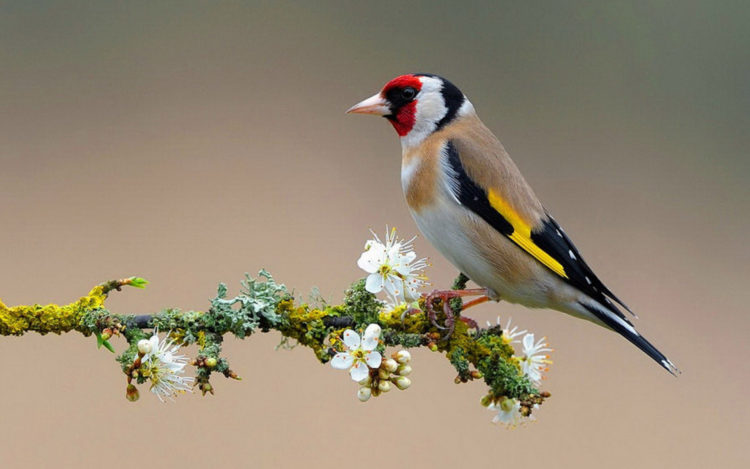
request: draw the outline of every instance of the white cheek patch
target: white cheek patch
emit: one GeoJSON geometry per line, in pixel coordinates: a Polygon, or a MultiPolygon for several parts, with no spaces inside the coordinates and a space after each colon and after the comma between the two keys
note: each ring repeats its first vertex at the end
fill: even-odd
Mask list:
{"type": "Polygon", "coordinates": [[[420,79],[422,83],[422,87],[417,97],[415,123],[412,129],[408,134],[401,138],[402,147],[413,147],[420,143],[435,130],[439,121],[448,113],[448,109],[445,103],[441,92],[442,86],[442,81],[436,78],[422,76],[420,79]]]}

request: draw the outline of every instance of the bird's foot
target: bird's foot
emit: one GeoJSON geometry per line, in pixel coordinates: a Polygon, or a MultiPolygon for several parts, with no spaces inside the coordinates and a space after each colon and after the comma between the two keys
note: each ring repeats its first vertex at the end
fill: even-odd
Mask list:
{"type": "Polygon", "coordinates": [[[400,319],[402,323],[404,323],[407,316],[409,316],[423,312],[418,308],[411,307],[407,309],[400,315],[400,319]]]}
{"type": "Polygon", "coordinates": [[[479,330],[479,326],[477,322],[473,319],[468,317],[460,316],[459,319],[466,324],[471,329],[479,330]]]}
{"type": "Polygon", "coordinates": [[[451,336],[455,328],[455,320],[457,316],[471,327],[477,328],[476,322],[471,319],[458,316],[461,311],[489,300],[488,290],[483,288],[478,289],[448,290],[436,290],[425,296],[425,307],[427,315],[432,325],[439,329],[447,330],[443,340],[448,340],[451,336]],[[467,296],[479,296],[479,297],[461,306],[458,312],[455,312],[450,301],[455,298],[461,298],[467,296]],[[434,302],[439,299],[442,302],[443,312],[445,316],[444,326],[438,323],[434,302]]]}

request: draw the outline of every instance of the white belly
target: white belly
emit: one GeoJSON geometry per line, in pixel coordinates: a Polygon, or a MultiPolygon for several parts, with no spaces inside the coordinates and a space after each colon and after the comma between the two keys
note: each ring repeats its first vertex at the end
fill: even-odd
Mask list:
{"type": "MultiPolygon", "coordinates": [[[[534,278],[522,279],[516,278],[513,285],[509,284],[492,263],[488,262],[475,246],[465,228],[466,224],[461,222],[462,217],[477,217],[451,200],[445,200],[437,206],[417,212],[412,210],[412,215],[420,230],[429,241],[456,267],[478,285],[489,289],[493,299],[499,299],[532,307],[547,307],[549,303],[548,293],[550,288],[543,279],[534,278]]],[[[509,248],[518,249],[509,244],[509,248]]],[[[476,222],[484,223],[481,219],[476,222]]],[[[503,254],[498,252],[498,256],[503,254]]]]}
{"type": "MultiPolygon", "coordinates": [[[[459,203],[452,194],[450,183],[444,179],[449,170],[445,169],[439,173],[434,195],[429,203],[416,208],[410,206],[411,213],[420,230],[442,255],[475,283],[490,290],[491,297],[532,307],[552,307],[558,300],[549,295],[561,287],[562,282],[531,257],[519,256],[519,247],[487,225],[485,221],[459,203]],[[477,232],[480,228],[485,232],[495,233],[489,242],[485,239],[482,245],[478,245],[477,232]]],[[[415,177],[420,177],[420,159],[414,158],[407,163],[403,161],[401,176],[404,192],[408,191],[415,177]]]]}

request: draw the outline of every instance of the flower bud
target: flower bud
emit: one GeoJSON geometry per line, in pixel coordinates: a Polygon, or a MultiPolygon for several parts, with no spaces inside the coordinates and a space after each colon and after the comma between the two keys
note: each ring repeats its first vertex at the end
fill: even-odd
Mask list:
{"type": "Polygon", "coordinates": [[[143,339],[138,342],[137,346],[140,353],[145,355],[146,354],[151,353],[153,348],[151,343],[148,339],[143,339]]]}
{"type": "Polygon", "coordinates": [[[102,331],[101,336],[102,340],[107,340],[111,338],[112,336],[112,331],[110,328],[106,328],[102,331]]]}
{"type": "Polygon", "coordinates": [[[138,400],[139,398],[139,392],[137,388],[132,384],[128,384],[127,388],[126,389],[126,399],[129,401],[134,402],[138,400]]]}
{"type": "Polygon", "coordinates": [[[435,352],[438,351],[438,347],[436,343],[432,342],[431,341],[428,345],[428,347],[431,351],[435,352]]]}
{"type": "Polygon", "coordinates": [[[398,367],[399,366],[397,361],[393,359],[388,359],[383,362],[383,365],[380,367],[383,368],[389,372],[395,372],[398,367]]]}
{"type": "Polygon", "coordinates": [[[407,363],[411,360],[411,356],[409,352],[406,350],[400,350],[395,354],[395,358],[398,363],[402,364],[406,364],[407,363]]]}
{"type": "Polygon", "coordinates": [[[206,367],[210,368],[214,368],[217,364],[217,359],[214,357],[207,357],[204,362],[206,367]]]}
{"type": "Polygon", "coordinates": [[[369,387],[372,381],[371,377],[369,375],[357,383],[361,386],[365,386],[369,387]]]}
{"type": "Polygon", "coordinates": [[[390,391],[391,387],[391,385],[389,381],[381,381],[378,386],[379,391],[383,392],[387,392],[390,391]]]}
{"type": "Polygon", "coordinates": [[[411,381],[408,377],[400,376],[394,380],[394,384],[401,390],[405,390],[406,389],[411,385],[411,381]]]}
{"type": "Polygon", "coordinates": [[[373,323],[373,324],[368,325],[364,333],[364,338],[373,338],[378,339],[382,331],[381,327],[377,324],[373,323]]]}
{"type": "Polygon", "coordinates": [[[492,396],[490,395],[486,395],[481,398],[480,403],[482,406],[487,407],[492,403],[492,396]]]}
{"type": "Polygon", "coordinates": [[[409,375],[412,371],[412,369],[410,365],[402,365],[398,367],[397,372],[400,376],[405,376],[409,375]]]}
{"type": "Polygon", "coordinates": [[[507,412],[511,411],[515,404],[514,400],[509,398],[505,398],[501,403],[500,406],[503,411],[507,412]]]}
{"type": "Polygon", "coordinates": [[[357,391],[357,395],[358,399],[362,402],[365,402],[370,399],[372,393],[370,388],[368,387],[362,387],[357,391]]]}
{"type": "Polygon", "coordinates": [[[378,371],[378,375],[381,380],[386,380],[390,378],[391,373],[385,369],[384,368],[380,368],[378,371]]]}

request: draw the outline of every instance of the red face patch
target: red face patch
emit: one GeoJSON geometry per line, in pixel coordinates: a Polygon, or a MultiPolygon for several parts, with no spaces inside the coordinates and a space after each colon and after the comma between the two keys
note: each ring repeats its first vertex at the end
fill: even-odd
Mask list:
{"type": "Polygon", "coordinates": [[[402,88],[410,87],[414,88],[418,91],[421,91],[422,84],[420,80],[417,76],[411,75],[402,75],[391,80],[384,86],[382,92],[384,96],[391,90],[395,88],[402,88]]]}
{"type": "Polygon", "coordinates": [[[380,94],[389,101],[393,114],[387,117],[401,138],[408,134],[412,129],[416,120],[416,106],[417,100],[412,98],[411,99],[404,96],[404,90],[408,88],[413,88],[417,93],[421,90],[422,84],[419,78],[413,75],[404,75],[396,78],[387,83],[380,94]]]}

